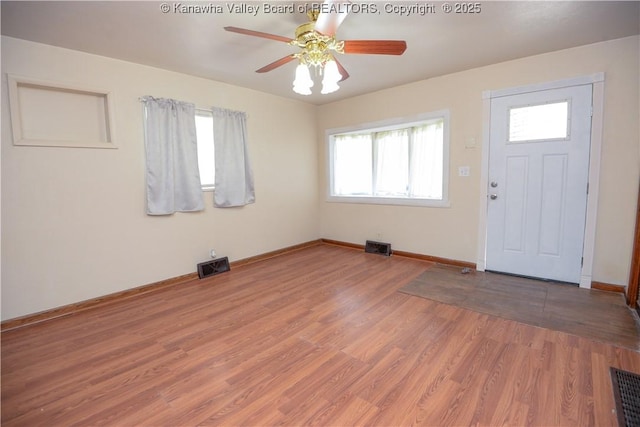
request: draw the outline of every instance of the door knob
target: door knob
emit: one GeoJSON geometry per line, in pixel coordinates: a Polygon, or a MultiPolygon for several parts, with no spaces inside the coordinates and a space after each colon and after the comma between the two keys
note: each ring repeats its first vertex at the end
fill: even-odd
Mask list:
{"type": "Polygon", "coordinates": [[[491,194],[490,197],[491,200],[494,200],[498,198],[497,194],[491,194]]]}
{"type": "Polygon", "coordinates": [[[492,188],[496,188],[498,185],[499,184],[495,181],[492,181],[490,184],[490,185],[492,188]]]}

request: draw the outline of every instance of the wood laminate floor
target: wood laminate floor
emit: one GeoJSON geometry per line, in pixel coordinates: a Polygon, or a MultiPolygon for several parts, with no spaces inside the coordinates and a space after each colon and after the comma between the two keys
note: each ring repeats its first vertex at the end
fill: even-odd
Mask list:
{"type": "Polygon", "coordinates": [[[640,373],[640,354],[626,348],[397,292],[435,266],[427,262],[398,257],[383,257],[341,247],[322,244],[244,266],[212,278],[174,286],[59,319],[2,333],[1,421],[3,426],[36,426],[105,425],[122,426],[233,425],[376,425],[380,426],[425,425],[555,425],[617,425],[609,372],[609,366],[640,373]]]}

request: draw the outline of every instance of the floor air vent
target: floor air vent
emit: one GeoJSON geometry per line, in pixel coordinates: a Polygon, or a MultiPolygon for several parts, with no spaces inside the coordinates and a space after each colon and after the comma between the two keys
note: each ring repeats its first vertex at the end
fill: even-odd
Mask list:
{"type": "Polygon", "coordinates": [[[630,372],[621,370],[611,367],[610,370],[612,380],[614,399],[615,400],[619,426],[623,427],[640,426],[640,375],[630,372]]]}
{"type": "Polygon", "coordinates": [[[197,264],[197,269],[199,278],[201,279],[225,272],[230,270],[229,262],[227,257],[222,257],[209,261],[197,264]]]}
{"type": "Polygon", "coordinates": [[[365,252],[370,253],[379,254],[389,256],[392,254],[391,247],[391,243],[385,243],[367,240],[365,247],[365,252]]]}

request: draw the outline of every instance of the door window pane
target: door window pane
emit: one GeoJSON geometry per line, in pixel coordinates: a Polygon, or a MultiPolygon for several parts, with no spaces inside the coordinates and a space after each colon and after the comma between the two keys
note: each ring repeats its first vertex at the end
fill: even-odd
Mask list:
{"type": "Polygon", "coordinates": [[[520,142],[544,140],[559,139],[566,139],[569,135],[569,126],[568,122],[569,104],[568,100],[560,102],[513,108],[509,109],[509,142],[520,142]]]}

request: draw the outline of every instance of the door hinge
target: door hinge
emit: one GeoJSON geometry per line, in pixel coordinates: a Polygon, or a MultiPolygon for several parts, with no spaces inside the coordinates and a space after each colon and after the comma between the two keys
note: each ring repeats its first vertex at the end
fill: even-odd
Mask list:
{"type": "Polygon", "coordinates": [[[581,257],[581,267],[583,267],[584,259],[585,258],[581,257]]]}
{"type": "Polygon", "coordinates": [[[586,193],[589,194],[589,183],[587,183],[587,188],[586,193]]]}

